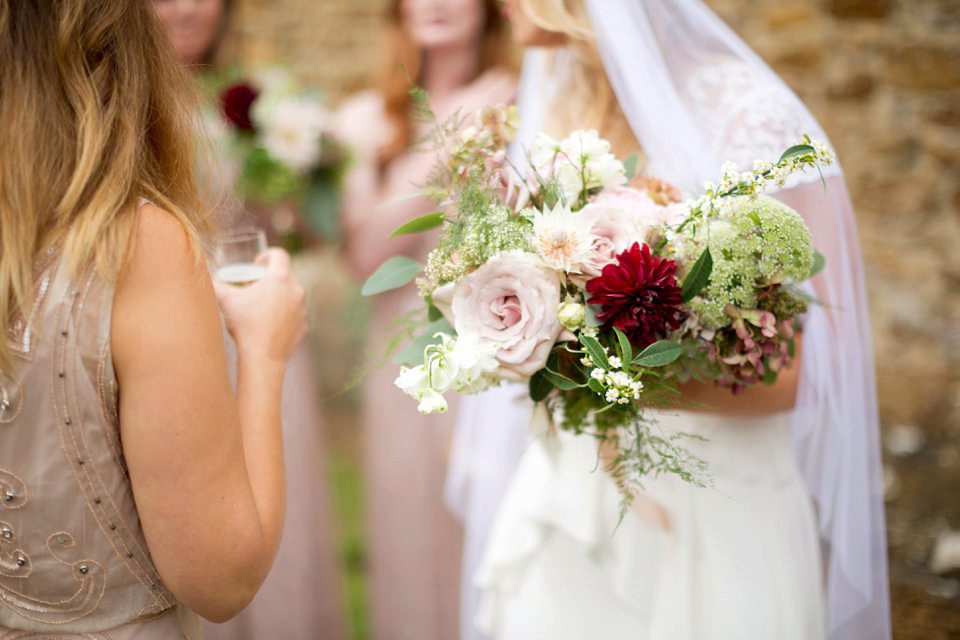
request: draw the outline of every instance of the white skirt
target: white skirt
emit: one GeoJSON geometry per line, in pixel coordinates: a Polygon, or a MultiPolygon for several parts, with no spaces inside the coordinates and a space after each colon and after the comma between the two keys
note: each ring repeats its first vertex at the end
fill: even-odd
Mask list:
{"type": "Polygon", "coordinates": [[[620,523],[620,494],[598,460],[596,443],[591,438],[562,432],[533,442],[525,452],[497,517],[475,580],[481,593],[476,625],[497,640],[821,640],[825,638],[821,562],[814,512],[790,452],[790,412],[755,418],[732,418],[708,414],[674,413],[658,415],[659,429],[701,435],[706,441],[686,441],[685,446],[708,462],[713,488],[696,488],[673,476],[645,480],[646,493],[665,517],[657,521],[630,511],[620,523]]]}

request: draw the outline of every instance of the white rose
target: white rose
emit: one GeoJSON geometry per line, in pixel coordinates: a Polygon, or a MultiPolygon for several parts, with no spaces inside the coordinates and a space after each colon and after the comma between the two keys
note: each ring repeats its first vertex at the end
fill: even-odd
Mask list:
{"type": "Polygon", "coordinates": [[[524,252],[514,251],[501,254],[457,282],[441,286],[433,293],[433,302],[455,327],[459,336],[475,335],[480,342],[498,345],[497,359],[500,364],[499,375],[520,380],[527,378],[544,366],[550,351],[563,329],[557,317],[557,311],[560,301],[560,282],[556,273],[541,263],[537,256],[524,252]]]}
{"type": "Polygon", "coordinates": [[[259,113],[259,118],[262,122],[262,144],[272,157],[296,171],[307,171],[319,160],[321,149],[321,139],[327,120],[327,112],[320,103],[305,97],[289,97],[275,103],[268,114],[259,113]]]}

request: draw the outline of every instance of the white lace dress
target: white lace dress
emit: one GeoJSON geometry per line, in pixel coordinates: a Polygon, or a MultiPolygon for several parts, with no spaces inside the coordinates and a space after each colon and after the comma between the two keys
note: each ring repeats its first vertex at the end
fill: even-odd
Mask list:
{"type": "Polygon", "coordinates": [[[660,429],[699,434],[707,440],[687,443],[688,448],[709,461],[714,488],[700,489],[671,476],[646,481],[647,495],[659,509],[660,518],[631,510],[618,525],[620,495],[611,478],[598,466],[597,447],[592,439],[563,432],[533,441],[524,454],[500,510],[476,578],[480,593],[477,626],[498,640],[816,640],[825,639],[821,566],[815,519],[811,503],[793,460],[790,447],[790,412],[757,418],[733,418],[711,414],[665,413],[658,416],[660,429]]]}

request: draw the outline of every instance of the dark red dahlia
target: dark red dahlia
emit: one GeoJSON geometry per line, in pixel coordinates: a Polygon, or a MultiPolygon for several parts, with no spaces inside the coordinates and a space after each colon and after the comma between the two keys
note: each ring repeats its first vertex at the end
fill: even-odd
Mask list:
{"type": "Polygon", "coordinates": [[[259,91],[247,83],[240,83],[228,87],[221,95],[221,100],[224,116],[240,130],[253,132],[254,128],[251,115],[251,111],[253,103],[259,95],[259,91]]]}
{"type": "Polygon", "coordinates": [[[591,297],[588,303],[599,305],[603,311],[597,315],[605,330],[615,326],[623,331],[634,345],[643,348],[664,337],[668,328],[678,329],[686,316],[681,308],[681,290],[676,281],[676,263],[652,254],[647,244],[637,243],[617,256],[616,262],[605,266],[599,276],[588,281],[585,286],[591,297]]]}

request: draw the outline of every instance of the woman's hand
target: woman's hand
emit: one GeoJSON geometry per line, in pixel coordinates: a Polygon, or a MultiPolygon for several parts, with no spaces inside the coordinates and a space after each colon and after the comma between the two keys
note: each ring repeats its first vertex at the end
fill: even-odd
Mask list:
{"type": "Polygon", "coordinates": [[[268,249],[257,262],[266,265],[266,272],[258,281],[248,287],[239,287],[214,280],[215,292],[229,331],[236,341],[239,353],[243,356],[285,363],[307,331],[305,297],[304,290],[291,273],[288,254],[279,248],[268,249]]]}
{"type": "Polygon", "coordinates": [[[700,382],[692,380],[679,386],[681,396],[678,408],[698,412],[718,413],[729,415],[760,415],[790,410],[796,405],[796,401],[802,357],[803,336],[799,332],[795,338],[795,357],[790,366],[780,371],[775,383],[771,385],[759,383],[751,385],[735,396],[729,388],[720,386],[712,382],[700,382]]]}

